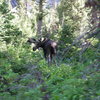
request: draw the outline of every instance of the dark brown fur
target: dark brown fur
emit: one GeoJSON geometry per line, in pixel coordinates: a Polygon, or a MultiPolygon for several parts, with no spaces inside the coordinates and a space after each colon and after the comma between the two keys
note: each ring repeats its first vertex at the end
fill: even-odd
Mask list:
{"type": "Polygon", "coordinates": [[[30,43],[34,43],[35,45],[35,47],[33,47],[33,51],[34,51],[39,48],[42,48],[44,53],[44,56],[45,58],[48,62],[49,64],[52,60],[53,56],[57,55],[56,54],[57,43],[54,41],[50,39],[46,38],[43,39],[45,40],[39,39],[38,41],[32,38],[29,38],[28,41],[30,43]]]}

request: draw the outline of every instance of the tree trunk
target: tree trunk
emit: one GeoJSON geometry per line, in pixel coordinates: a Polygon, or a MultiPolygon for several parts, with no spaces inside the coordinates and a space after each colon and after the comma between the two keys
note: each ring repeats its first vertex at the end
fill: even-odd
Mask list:
{"type": "Polygon", "coordinates": [[[42,25],[43,13],[43,1],[45,0],[40,0],[39,3],[39,14],[37,16],[37,35],[40,37],[42,37],[42,25]]]}

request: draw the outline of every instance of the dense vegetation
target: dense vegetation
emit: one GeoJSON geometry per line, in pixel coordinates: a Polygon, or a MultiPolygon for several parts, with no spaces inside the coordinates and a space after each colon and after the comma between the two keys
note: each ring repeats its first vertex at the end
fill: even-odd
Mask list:
{"type": "Polygon", "coordinates": [[[0,3],[0,100],[100,100],[100,60],[99,62],[100,56],[100,0],[59,0],[55,3],[54,0],[45,1],[47,0],[8,0],[1,0],[0,3]],[[43,51],[41,50],[33,51],[31,46],[27,43],[28,37],[34,37],[35,39],[47,37],[55,40],[58,44],[56,60],[56,63],[52,63],[49,67],[43,56],[43,51]]]}

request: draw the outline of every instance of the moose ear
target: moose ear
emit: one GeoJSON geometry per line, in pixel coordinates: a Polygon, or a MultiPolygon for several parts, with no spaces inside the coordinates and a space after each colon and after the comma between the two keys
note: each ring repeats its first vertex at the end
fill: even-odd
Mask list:
{"type": "Polygon", "coordinates": [[[46,36],[43,41],[47,40],[46,36]]]}
{"type": "Polygon", "coordinates": [[[29,38],[27,41],[27,42],[32,43],[36,43],[37,42],[36,39],[32,38],[29,38]]]}
{"type": "Polygon", "coordinates": [[[32,38],[33,41],[36,42],[36,39],[32,38]]]}

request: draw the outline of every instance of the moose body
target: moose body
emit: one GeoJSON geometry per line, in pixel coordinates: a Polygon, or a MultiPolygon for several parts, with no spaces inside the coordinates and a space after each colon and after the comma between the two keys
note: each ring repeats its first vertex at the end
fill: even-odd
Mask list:
{"type": "Polygon", "coordinates": [[[34,43],[35,45],[35,47],[33,47],[33,51],[34,51],[39,48],[42,48],[43,50],[45,59],[49,62],[48,63],[52,62],[52,59],[56,54],[57,43],[54,41],[50,39],[46,38],[43,39],[45,40],[39,39],[38,41],[32,38],[29,38],[28,42],[30,43],[34,43]]]}

